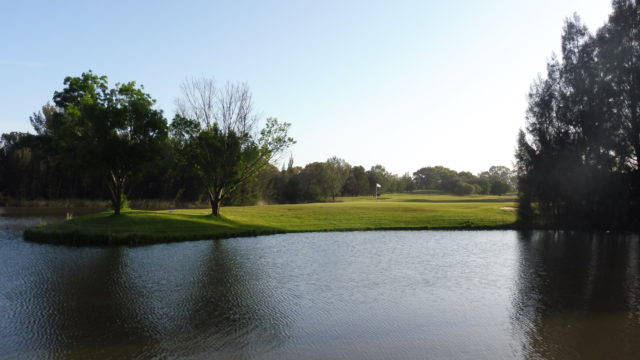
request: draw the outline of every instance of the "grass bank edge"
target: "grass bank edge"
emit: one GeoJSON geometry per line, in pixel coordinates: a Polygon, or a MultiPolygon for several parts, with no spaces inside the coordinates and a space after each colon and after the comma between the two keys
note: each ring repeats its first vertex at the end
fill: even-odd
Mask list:
{"type": "Polygon", "coordinates": [[[233,207],[224,208],[222,219],[207,215],[207,210],[183,209],[154,211],[144,210],[129,210],[118,216],[105,212],[77,217],[71,220],[27,229],[24,233],[24,238],[29,241],[59,244],[80,245],[138,245],[193,240],[216,239],[288,233],[340,231],[401,230],[483,230],[516,228],[514,211],[506,211],[516,205],[511,197],[453,197],[448,195],[418,194],[391,194],[384,200],[374,201],[368,198],[347,198],[335,203],[323,203],[233,207]]]}
{"type": "Polygon", "coordinates": [[[517,229],[516,223],[501,225],[471,225],[431,227],[430,226],[416,227],[374,227],[327,229],[291,230],[274,229],[270,230],[258,229],[233,232],[190,234],[165,234],[131,233],[124,234],[112,233],[99,233],[80,230],[58,231],[48,231],[46,229],[32,228],[24,230],[24,239],[31,242],[65,245],[94,246],[121,245],[134,246],[186,241],[227,239],[241,237],[251,237],[280,234],[314,232],[343,232],[366,231],[414,231],[421,230],[444,231],[459,230],[463,231],[480,230],[504,230],[517,229]]]}

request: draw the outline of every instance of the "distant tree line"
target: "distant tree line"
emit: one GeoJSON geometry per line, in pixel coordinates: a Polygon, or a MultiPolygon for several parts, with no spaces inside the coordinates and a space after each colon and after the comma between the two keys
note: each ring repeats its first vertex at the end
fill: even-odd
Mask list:
{"type": "Polygon", "coordinates": [[[562,36],[562,50],[560,58],[553,56],[548,62],[546,77],[540,77],[531,85],[526,126],[519,134],[516,155],[520,197],[519,218],[524,225],[544,225],[559,228],[609,229],[640,229],[640,6],[637,0],[613,0],[613,11],[606,24],[592,35],[576,15],[566,21],[562,36]]]}
{"type": "Polygon", "coordinates": [[[270,118],[261,129],[252,108],[251,93],[246,85],[229,83],[220,88],[211,78],[187,79],[182,86],[182,96],[176,101],[177,113],[169,124],[161,111],[154,108],[155,100],[134,82],[110,86],[106,77],[96,75],[89,71],[78,77],[66,77],[63,90],[54,92],[53,104],[47,104],[29,118],[35,133],[7,133],[0,136],[0,197],[15,199],[110,199],[115,213],[127,206],[127,198],[166,200],[181,203],[189,202],[208,203],[214,215],[218,215],[221,205],[247,205],[259,203],[293,203],[335,201],[338,196],[373,195],[379,184],[378,193],[436,190],[460,195],[479,194],[503,194],[514,189],[514,178],[510,168],[495,166],[477,176],[467,172],[459,172],[440,166],[422,168],[412,174],[394,175],[381,165],[371,167],[353,166],[341,158],[333,157],[323,162],[313,162],[302,167],[294,165],[292,157],[280,170],[271,163],[294,142],[287,134],[289,125],[270,118]]]}
{"type": "Polygon", "coordinates": [[[504,166],[493,166],[487,171],[481,173],[476,176],[469,172],[459,172],[440,166],[434,167],[424,167],[413,173],[416,189],[434,189],[458,195],[485,194],[502,195],[514,189],[516,180],[512,171],[508,168],[504,166]]]}

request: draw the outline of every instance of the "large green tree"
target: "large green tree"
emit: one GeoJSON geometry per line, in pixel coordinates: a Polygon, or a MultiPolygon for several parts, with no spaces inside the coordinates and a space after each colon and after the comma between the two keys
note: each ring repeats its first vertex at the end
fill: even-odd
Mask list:
{"type": "Polygon", "coordinates": [[[55,92],[53,99],[58,111],[51,126],[54,145],[61,153],[66,166],[79,174],[103,177],[110,194],[114,213],[119,214],[123,205],[123,201],[131,188],[142,175],[153,166],[167,137],[167,123],[161,110],[154,109],[155,100],[134,82],[118,83],[110,89],[106,76],[98,76],[89,71],[78,77],[67,77],[64,81],[65,89],[55,92]]]}
{"type": "Polygon", "coordinates": [[[593,228],[608,229],[637,228],[640,214],[640,172],[638,167],[640,156],[640,3],[632,0],[613,0],[613,11],[607,23],[593,36],[576,15],[566,21],[562,36],[562,53],[549,61],[547,74],[534,82],[530,90],[526,128],[519,134],[516,155],[520,198],[519,215],[523,223],[569,228],[593,228]]]}

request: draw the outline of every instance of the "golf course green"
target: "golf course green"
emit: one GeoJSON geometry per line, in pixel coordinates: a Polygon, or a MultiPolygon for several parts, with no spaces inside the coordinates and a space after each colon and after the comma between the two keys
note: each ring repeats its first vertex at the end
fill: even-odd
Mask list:
{"type": "Polygon", "coordinates": [[[513,228],[516,218],[516,200],[514,195],[496,196],[473,195],[469,196],[458,196],[429,192],[416,192],[399,194],[386,194],[376,199],[372,197],[344,197],[335,202],[302,204],[224,207],[219,218],[212,216],[209,209],[185,209],[152,211],[126,210],[116,217],[109,211],[83,216],[60,222],[41,225],[25,230],[25,239],[31,241],[64,244],[91,245],[124,244],[131,245],[190,240],[213,239],[293,232],[407,229],[482,229],[513,228]]]}

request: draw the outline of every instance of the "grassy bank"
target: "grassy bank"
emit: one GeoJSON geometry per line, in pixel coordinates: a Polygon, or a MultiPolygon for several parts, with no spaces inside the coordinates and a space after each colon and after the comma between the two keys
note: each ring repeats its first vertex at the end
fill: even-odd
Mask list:
{"type": "MultiPolygon", "coordinates": [[[[111,205],[109,200],[68,199],[37,199],[33,200],[15,199],[0,199],[0,206],[15,208],[23,208],[27,209],[34,208],[43,209],[47,208],[56,209],[97,209],[102,210],[109,209],[111,205]]],[[[129,205],[133,208],[137,209],[152,210],[181,208],[196,209],[208,208],[209,202],[188,202],[151,199],[134,199],[129,201],[129,205]]]]}
{"type": "Polygon", "coordinates": [[[304,204],[233,207],[222,208],[222,218],[214,218],[205,209],[187,209],[154,211],[132,210],[123,212],[119,217],[107,212],[83,216],[63,222],[32,228],[25,231],[25,239],[33,241],[70,244],[143,244],[186,240],[211,239],[290,232],[393,229],[484,229],[512,227],[515,220],[515,200],[513,196],[455,196],[439,194],[388,194],[376,200],[370,197],[341,198],[339,202],[304,204]]]}

